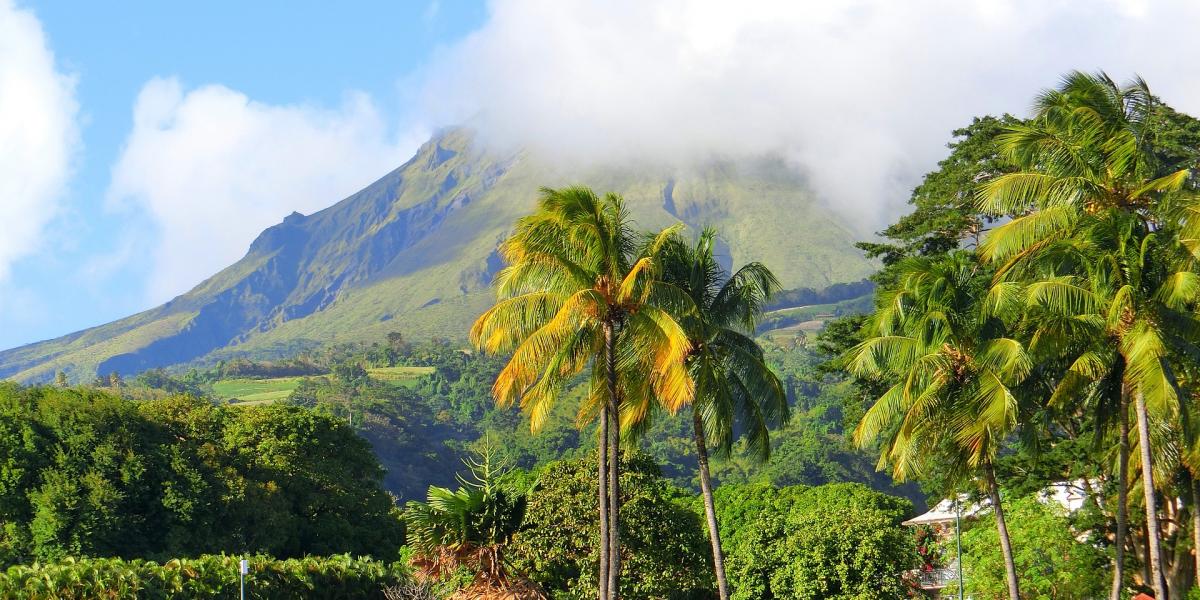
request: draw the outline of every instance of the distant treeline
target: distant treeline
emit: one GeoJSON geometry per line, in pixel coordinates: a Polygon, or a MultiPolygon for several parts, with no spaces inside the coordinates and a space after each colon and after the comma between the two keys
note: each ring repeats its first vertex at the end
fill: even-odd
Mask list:
{"type": "Polygon", "coordinates": [[[875,285],[872,281],[865,279],[860,281],[851,283],[838,283],[820,290],[809,288],[797,288],[776,293],[766,308],[769,311],[802,306],[822,304],[829,304],[857,298],[874,292],[875,285]]]}
{"type": "Polygon", "coordinates": [[[329,368],[321,364],[309,356],[298,356],[298,357],[274,361],[260,361],[243,358],[234,359],[218,363],[216,370],[218,378],[222,379],[237,378],[267,378],[307,376],[325,374],[329,372],[329,368]]]}
{"type": "MultiPolygon", "coordinates": [[[[356,432],[368,440],[385,469],[384,487],[403,501],[423,498],[429,485],[454,486],[454,468],[467,447],[487,434],[505,449],[513,464],[530,470],[558,459],[592,454],[593,436],[583,435],[576,423],[576,400],[561,403],[538,434],[532,434],[519,406],[497,407],[490,390],[507,357],[464,351],[462,345],[446,339],[407,341],[400,332],[391,332],[375,343],[343,344],[315,350],[306,356],[330,369],[328,375],[304,378],[286,402],[351,422],[356,432]],[[433,373],[412,380],[393,382],[367,376],[366,367],[413,366],[433,367],[433,373]]],[[[875,472],[875,459],[848,447],[842,439],[843,414],[859,414],[842,406],[850,401],[817,365],[826,359],[813,348],[778,348],[768,351],[768,359],[781,378],[795,410],[791,426],[772,435],[774,450],[770,464],[759,464],[737,458],[712,464],[713,475],[724,484],[764,480],[781,486],[849,481],[860,482],[887,493],[902,494],[919,503],[923,498],[915,487],[897,488],[886,475],[875,472]]],[[[694,489],[695,455],[688,445],[694,433],[689,419],[658,419],[643,442],[672,484],[694,489]]],[[[159,390],[186,388],[194,379],[201,395],[212,395],[207,382],[215,380],[215,368],[174,378],[154,371],[119,391],[128,398],[156,398],[170,394],[159,390]],[[154,383],[158,389],[141,390],[136,383],[154,383]]],[[[852,303],[844,301],[831,311],[858,312],[852,303]]],[[[796,319],[804,315],[782,314],[771,318],[796,319]]],[[[814,313],[830,310],[820,306],[814,313]]]]}

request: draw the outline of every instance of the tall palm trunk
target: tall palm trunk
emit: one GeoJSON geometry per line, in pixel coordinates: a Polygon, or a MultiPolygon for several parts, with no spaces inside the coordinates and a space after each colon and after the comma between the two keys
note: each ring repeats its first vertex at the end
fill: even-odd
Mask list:
{"type": "Polygon", "coordinates": [[[1198,585],[1200,585],[1200,482],[1193,474],[1191,477],[1191,487],[1193,510],[1192,509],[1193,531],[1193,546],[1195,566],[1195,579],[1198,585]]]}
{"type": "Polygon", "coordinates": [[[1015,562],[1001,501],[1000,491],[995,476],[993,465],[989,462],[985,467],[985,475],[987,479],[988,491],[995,515],[996,523],[1003,556],[1005,564],[1006,576],[1010,600],[1020,600],[1020,595],[1015,562]]]}
{"type": "Polygon", "coordinates": [[[607,405],[601,409],[599,417],[598,454],[598,486],[600,523],[599,566],[598,582],[599,600],[608,600],[609,596],[608,583],[609,566],[608,561],[609,552],[608,533],[609,516],[608,509],[608,489],[607,485],[608,465],[608,449],[609,427],[607,405]]]}
{"type": "Polygon", "coordinates": [[[1138,390],[1135,394],[1135,407],[1139,437],[1139,447],[1142,466],[1142,479],[1145,498],[1147,539],[1152,586],[1157,600],[1163,600],[1168,598],[1162,571],[1162,555],[1160,537],[1160,530],[1156,507],[1156,494],[1154,486],[1151,445],[1147,410],[1143,394],[1138,390]]]}
{"type": "Polygon", "coordinates": [[[729,596],[727,579],[725,570],[724,559],[716,515],[709,469],[708,457],[702,420],[694,407],[693,412],[693,422],[699,467],[700,481],[713,555],[715,574],[718,586],[720,600],[728,600],[729,596]]]}
{"type": "Polygon", "coordinates": [[[607,323],[604,330],[605,337],[608,396],[607,405],[602,409],[608,413],[609,428],[607,432],[608,470],[608,529],[607,542],[608,566],[607,579],[608,599],[613,600],[619,599],[619,582],[621,566],[619,532],[619,462],[620,426],[616,362],[615,333],[613,323],[607,323]]]}
{"type": "Polygon", "coordinates": [[[1115,557],[1113,579],[1110,600],[1121,600],[1121,594],[1124,584],[1125,548],[1128,531],[1128,466],[1130,450],[1127,396],[1122,392],[1118,414],[1120,431],[1119,444],[1118,473],[1118,503],[1116,509],[1115,557]]]}
{"type": "Polygon", "coordinates": [[[612,399],[609,406],[610,431],[609,452],[609,512],[610,516],[609,525],[609,591],[611,600],[617,600],[619,596],[619,584],[621,569],[619,512],[620,488],[619,482],[620,466],[620,425],[617,400],[612,399]]]}

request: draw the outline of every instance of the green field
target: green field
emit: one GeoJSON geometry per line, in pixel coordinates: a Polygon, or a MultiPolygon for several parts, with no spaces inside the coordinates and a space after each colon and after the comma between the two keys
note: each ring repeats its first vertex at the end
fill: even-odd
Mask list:
{"type": "Polygon", "coordinates": [[[434,367],[408,366],[398,366],[394,367],[376,367],[367,369],[369,376],[374,379],[397,385],[408,385],[414,383],[422,377],[434,372],[434,367]]]}
{"type": "MultiPolygon", "coordinates": [[[[246,406],[266,404],[287,398],[298,386],[303,377],[280,377],[263,379],[241,378],[221,380],[212,385],[214,395],[220,398],[230,400],[238,406],[246,406]]],[[[411,385],[424,376],[434,372],[434,367],[406,366],[378,367],[367,369],[369,376],[374,379],[396,385],[411,385]]]]}
{"type": "Polygon", "coordinates": [[[283,377],[281,378],[257,379],[241,378],[218,381],[213,384],[213,393],[219,397],[227,399],[236,400],[238,405],[254,405],[265,404],[287,398],[300,382],[302,377],[283,377]]]}

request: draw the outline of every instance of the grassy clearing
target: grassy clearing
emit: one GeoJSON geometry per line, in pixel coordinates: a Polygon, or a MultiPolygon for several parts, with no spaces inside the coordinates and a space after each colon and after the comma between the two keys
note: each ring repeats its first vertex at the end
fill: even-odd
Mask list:
{"type": "Polygon", "coordinates": [[[213,383],[213,391],[218,397],[236,400],[239,405],[252,405],[265,404],[287,398],[300,382],[302,377],[285,377],[281,378],[257,379],[244,378],[223,380],[213,383]]]}
{"type": "Polygon", "coordinates": [[[369,376],[374,379],[396,385],[409,385],[416,382],[422,377],[430,374],[435,371],[435,367],[409,366],[397,366],[395,367],[377,367],[367,369],[369,376]]]}

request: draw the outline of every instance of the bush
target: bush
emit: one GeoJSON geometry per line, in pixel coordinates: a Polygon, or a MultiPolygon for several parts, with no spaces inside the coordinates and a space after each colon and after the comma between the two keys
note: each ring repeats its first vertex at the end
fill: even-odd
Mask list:
{"type": "MultiPolygon", "coordinates": [[[[177,600],[223,598],[237,598],[239,593],[239,556],[208,555],[193,559],[178,559],[159,564],[151,561],[111,559],[66,559],[57,563],[12,566],[0,576],[0,597],[36,600],[81,600],[99,598],[114,600],[177,600]]],[[[260,555],[250,558],[250,572],[246,577],[248,597],[279,599],[384,599],[384,588],[408,582],[407,572],[400,563],[387,563],[344,555],[282,560],[260,555]]]]}
{"type": "MultiPolygon", "coordinates": [[[[1099,548],[1079,539],[1062,507],[1043,503],[1034,495],[1007,502],[1004,507],[1022,594],[1032,598],[1053,598],[1057,600],[1079,600],[1104,596],[1111,582],[1107,557],[1099,548]]],[[[1007,589],[1005,569],[994,519],[989,515],[979,519],[963,535],[965,589],[968,594],[977,597],[998,597],[1004,595],[1007,589]]]]}
{"type": "MultiPolygon", "coordinates": [[[[689,508],[691,495],[665,483],[653,461],[640,455],[623,463],[621,478],[621,524],[622,560],[621,595],[629,599],[710,598],[713,587],[709,546],[699,515],[689,508]]],[[[510,550],[515,569],[541,585],[555,598],[595,598],[599,539],[597,501],[596,462],[593,458],[550,463],[540,474],[540,483],[530,494],[524,529],[514,538],[510,550]]]]}
{"type": "Polygon", "coordinates": [[[787,598],[809,598],[871,600],[908,598],[910,590],[900,576],[915,565],[917,556],[911,532],[900,524],[913,510],[909,501],[873,491],[860,484],[832,484],[810,488],[796,487],[777,489],[767,486],[724,486],[717,497],[721,527],[727,538],[726,551],[728,571],[734,599],[787,598]]]}

